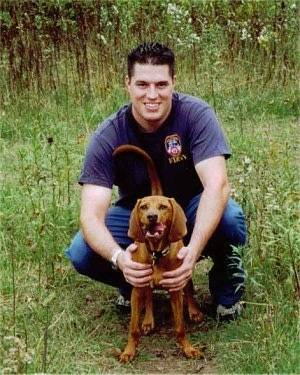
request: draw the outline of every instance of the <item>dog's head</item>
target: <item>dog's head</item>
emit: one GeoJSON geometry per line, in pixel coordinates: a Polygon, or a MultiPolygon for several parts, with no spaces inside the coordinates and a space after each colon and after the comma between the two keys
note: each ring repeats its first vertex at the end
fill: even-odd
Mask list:
{"type": "Polygon", "coordinates": [[[170,242],[175,242],[182,239],[187,232],[185,215],[182,209],[175,199],[162,196],[148,196],[138,200],[131,214],[128,235],[133,239],[139,242],[144,242],[148,241],[153,242],[159,242],[164,239],[168,240],[170,242]]]}

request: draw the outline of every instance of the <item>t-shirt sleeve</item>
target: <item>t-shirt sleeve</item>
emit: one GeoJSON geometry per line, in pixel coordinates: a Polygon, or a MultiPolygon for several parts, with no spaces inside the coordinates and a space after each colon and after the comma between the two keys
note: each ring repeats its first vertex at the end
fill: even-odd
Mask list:
{"type": "Polygon", "coordinates": [[[226,141],[225,137],[218,120],[213,110],[208,105],[200,110],[194,111],[190,122],[190,142],[191,152],[193,156],[194,164],[196,164],[206,159],[217,156],[223,155],[226,159],[230,157],[230,151],[226,141]]]}
{"type": "Polygon", "coordinates": [[[78,182],[82,185],[87,183],[105,187],[112,188],[113,184],[114,175],[113,168],[113,163],[112,154],[114,150],[113,142],[111,141],[113,137],[108,136],[102,133],[101,137],[98,129],[92,136],[90,140],[87,148],[85,157],[81,173],[78,182]]]}

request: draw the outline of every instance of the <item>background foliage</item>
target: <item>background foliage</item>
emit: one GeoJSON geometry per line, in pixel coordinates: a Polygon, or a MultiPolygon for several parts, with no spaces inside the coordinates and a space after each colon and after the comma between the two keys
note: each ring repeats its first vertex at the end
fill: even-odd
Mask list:
{"type": "Polygon", "coordinates": [[[247,63],[246,67],[252,71],[255,67],[258,74],[263,73],[265,81],[275,76],[284,80],[295,68],[297,53],[295,46],[298,29],[296,2],[284,0],[261,1],[245,0],[168,1],[134,0],[103,1],[97,0],[82,1],[66,0],[32,1],[21,0],[1,2],[1,32],[2,66],[6,69],[8,78],[7,90],[17,91],[31,88],[40,91],[44,89],[55,89],[68,80],[84,86],[89,94],[93,89],[94,76],[100,77],[99,83],[103,93],[118,73],[125,70],[125,60],[126,52],[140,42],[148,39],[161,41],[176,49],[179,60],[185,56],[190,55],[190,62],[185,66],[197,76],[197,66],[207,59],[215,68],[217,63],[225,63],[232,67],[240,60],[247,63]],[[67,70],[62,70],[61,61],[67,70]]]}
{"type": "MultiPolygon", "coordinates": [[[[19,0],[0,3],[0,72],[1,222],[1,320],[0,373],[74,373],[97,372],[139,373],[162,372],[210,372],[209,363],[214,363],[213,371],[223,373],[299,373],[299,240],[298,236],[299,176],[298,169],[299,97],[298,2],[290,0],[155,1],[139,0],[123,1],[19,0]],[[119,365],[109,353],[109,349],[123,347],[127,337],[128,317],[117,317],[114,308],[115,290],[77,275],[62,254],[78,227],[79,201],[80,190],[76,182],[89,136],[100,122],[128,100],[123,83],[126,72],[126,53],[141,41],[157,40],[174,48],[177,56],[178,90],[201,97],[213,106],[221,121],[233,154],[228,164],[233,196],[244,207],[248,220],[249,239],[244,258],[248,274],[246,299],[247,305],[244,318],[227,326],[220,326],[210,317],[203,327],[189,327],[193,342],[207,346],[206,362],[185,362],[176,350],[166,328],[149,338],[147,351],[142,350],[132,366],[119,365]]],[[[195,273],[198,300],[203,304],[208,297],[206,271],[200,264],[195,273]]]]}

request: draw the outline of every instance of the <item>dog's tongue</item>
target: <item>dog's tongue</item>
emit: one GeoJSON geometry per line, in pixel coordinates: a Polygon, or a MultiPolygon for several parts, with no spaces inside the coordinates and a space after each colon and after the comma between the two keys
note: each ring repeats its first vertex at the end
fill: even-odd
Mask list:
{"type": "Polygon", "coordinates": [[[149,228],[147,232],[147,236],[150,237],[154,237],[158,236],[164,231],[165,227],[162,223],[157,223],[149,228]]]}

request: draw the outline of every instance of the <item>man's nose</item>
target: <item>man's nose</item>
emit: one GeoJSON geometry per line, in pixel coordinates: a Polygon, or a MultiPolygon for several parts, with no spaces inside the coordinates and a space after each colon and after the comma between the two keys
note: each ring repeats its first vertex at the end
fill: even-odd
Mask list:
{"type": "Polygon", "coordinates": [[[147,97],[151,99],[153,99],[157,97],[157,91],[155,85],[150,85],[147,92],[147,97]]]}

